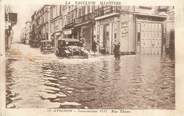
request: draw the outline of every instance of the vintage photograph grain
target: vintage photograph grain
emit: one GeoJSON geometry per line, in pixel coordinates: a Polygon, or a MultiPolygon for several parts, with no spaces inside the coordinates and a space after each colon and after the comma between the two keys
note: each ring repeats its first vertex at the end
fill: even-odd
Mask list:
{"type": "Polygon", "coordinates": [[[102,5],[85,5],[39,4],[27,5],[17,4],[15,5],[5,4],[5,39],[6,61],[6,108],[61,108],[84,109],[130,109],[134,110],[155,109],[166,109],[175,110],[175,25],[175,6],[142,6],[102,5]]]}

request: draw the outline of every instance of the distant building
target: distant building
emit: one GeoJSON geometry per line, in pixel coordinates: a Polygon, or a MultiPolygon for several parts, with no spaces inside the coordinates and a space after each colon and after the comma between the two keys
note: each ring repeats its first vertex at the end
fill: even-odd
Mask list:
{"type": "Polygon", "coordinates": [[[40,39],[39,36],[40,38],[39,24],[38,20],[39,18],[36,10],[33,15],[31,17],[31,31],[29,43],[31,47],[39,47],[40,45],[40,39]]]}
{"type": "Polygon", "coordinates": [[[38,29],[40,32],[41,36],[41,40],[48,40],[49,38],[49,32],[50,34],[49,30],[50,20],[50,15],[49,17],[50,13],[49,15],[50,10],[50,6],[49,5],[45,5],[36,13],[38,13],[39,19],[38,20],[39,24],[38,27],[39,25],[38,29]]]}
{"type": "Polygon", "coordinates": [[[30,46],[35,47],[39,47],[40,45],[40,43],[42,40],[46,40],[50,39],[50,33],[51,35],[50,28],[50,6],[52,5],[44,5],[42,8],[34,12],[34,13],[31,17],[31,33],[30,42],[30,46]]]}
{"type": "Polygon", "coordinates": [[[30,36],[31,32],[31,22],[29,21],[28,20],[25,24],[25,44],[29,44],[30,38],[31,34],[30,36]]]}
{"type": "Polygon", "coordinates": [[[31,29],[32,31],[31,27],[31,23],[32,22],[28,21],[26,23],[25,21],[25,26],[22,30],[21,35],[21,42],[25,44],[29,44],[29,43],[31,36],[31,29]]]}

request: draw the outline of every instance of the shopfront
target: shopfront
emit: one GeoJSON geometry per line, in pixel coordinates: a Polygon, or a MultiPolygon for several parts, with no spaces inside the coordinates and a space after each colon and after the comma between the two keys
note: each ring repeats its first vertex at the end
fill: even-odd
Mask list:
{"type": "Polygon", "coordinates": [[[79,24],[78,22],[74,27],[73,31],[74,37],[78,39],[83,41],[85,43],[83,44],[86,50],[91,51],[92,49],[93,34],[94,24],[91,19],[90,21],[89,19],[89,21],[82,22],[82,20],[79,24]]]}
{"type": "Polygon", "coordinates": [[[96,35],[95,39],[97,42],[99,46],[98,47],[98,51],[105,54],[113,54],[113,48],[114,43],[119,41],[119,34],[118,32],[119,28],[118,24],[119,26],[119,19],[118,15],[115,15],[115,16],[99,19],[96,20],[95,31],[95,35],[96,35]]]}

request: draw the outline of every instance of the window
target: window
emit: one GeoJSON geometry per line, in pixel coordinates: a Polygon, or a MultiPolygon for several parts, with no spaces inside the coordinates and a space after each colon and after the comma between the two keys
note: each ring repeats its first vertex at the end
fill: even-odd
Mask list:
{"type": "Polygon", "coordinates": [[[61,4],[59,9],[60,15],[62,15],[62,11],[63,7],[61,4]]]}
{"type": "Polygon", "coordinates": [[[92,12],[96,11],[95,10],[95,6],[92,6],[92,12]]]}
{"type": "Polygon", "coordinates": [[[56,7],[57,15],[55,16],[60,16],[60,5],[57,5],[56,7]]]}
{"type": "Polygon", "coordinates": [[[77,18],[77,9],[78,8],[74,9],[74,14],[75,14],[74,18],[77,18]]]}
{"type": "Polygon", "coordinates": [[[79,8],[78,17],[82,16],[81,15],[81,8],[79,8]]]}
{"type": "Polygon", "coordinates": [[[52,6],[50,10],[51,20],[53,17],[53,7],[52,6]]]}
{"type": "Polygon", "coordinates": [[[90,13],[90,6],[87,6],[87,14],[90,13]]]}
{"type": "Polygon", "coordinates": [[[140,24],[137,24],[137,42],[140,42],[140,40],[141,34],[140,36],[141,32],[141,28],[140,24]]]}
{"type": "Polygon", "coordinates": [[[85,6],[82,6],[82,12],[81,16],[85,15],[85,6]]]}

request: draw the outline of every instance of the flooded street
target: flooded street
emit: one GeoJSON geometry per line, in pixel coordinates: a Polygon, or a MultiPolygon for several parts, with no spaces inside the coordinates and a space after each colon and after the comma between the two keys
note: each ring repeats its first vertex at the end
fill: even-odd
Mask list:
{"type": "Polygon", "coordinates": [[[174,109],[175,105],[175,83],[174,68],[175,66],[174,61],[169,60],[168,58],[162,59],[157,56],[151,56],[127,55],[121,56],[120,60],[115,60],[113,56],[100,56],[87,59],[64,59],[58,58],[53,54],[49,54],[43,55],[38,48],[31,48],[27,45],[19,44],[17,43],[12,46],[7,55],[6,66],[6,102],[7,108],[86,108],[93,109],[104,108],[146,109],[174,109]]]}

